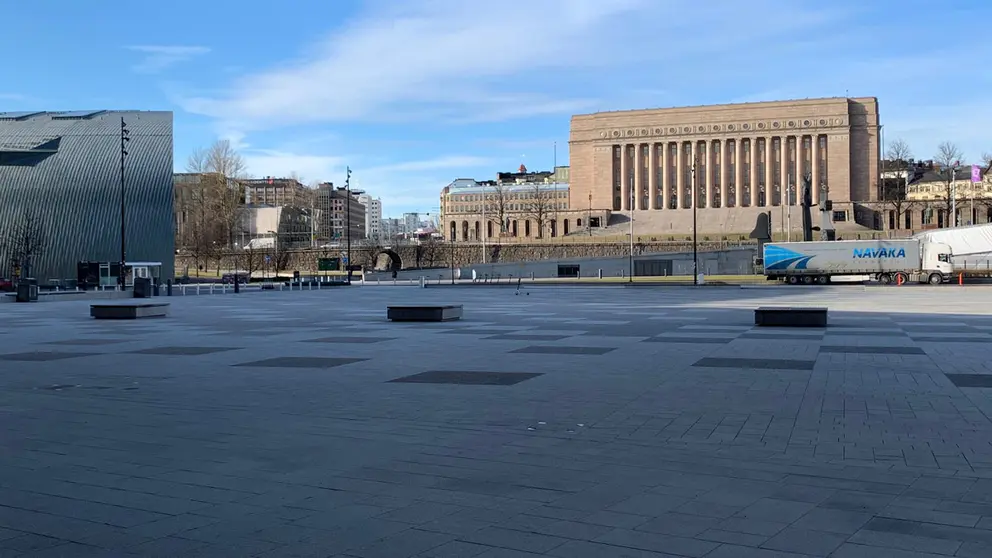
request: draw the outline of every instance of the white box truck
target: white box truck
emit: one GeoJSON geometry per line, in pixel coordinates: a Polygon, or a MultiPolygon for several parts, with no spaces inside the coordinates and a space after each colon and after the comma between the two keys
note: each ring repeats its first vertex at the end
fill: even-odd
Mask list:
{"type": "Polygon", "coordinates": [[[948,245],[916,239],[903,240],[863,240],[807,242],[768,243],[763,246],[763,268],[767,279],[785,281],[790,284],[827,284],[834,278],[857,276],[867,276],[884,284],[914,282],[939,284],[950,279],[953,272],[951,249],[948,245]]]}

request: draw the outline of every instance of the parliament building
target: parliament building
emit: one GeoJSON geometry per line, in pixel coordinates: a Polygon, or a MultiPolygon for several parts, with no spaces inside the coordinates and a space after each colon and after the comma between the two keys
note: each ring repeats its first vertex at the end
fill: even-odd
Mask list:
{"type": "Polygon", "coordinates": [[[639,234],[680,234],[692,232],[693,207],[695,203],[699,233],[732,236],[748,234],[754,228],[758,213],[771,212],[774,231],[801,228],[802,177],[810,174],[814,204],[821,198],[833,201],[833,219],[838,230],[867,230],[876,227],[879,168],[879,115],[877,98],[863,98],[830,98],[660,109],[617,111],[573,116],[570,131],[570,198],[577,200],[590,199],[593,211],[632,216],[639,234]]]}

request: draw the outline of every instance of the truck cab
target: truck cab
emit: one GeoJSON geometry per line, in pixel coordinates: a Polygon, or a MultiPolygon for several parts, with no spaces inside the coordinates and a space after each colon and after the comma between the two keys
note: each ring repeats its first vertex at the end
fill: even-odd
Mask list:
{"type": "Polygon", "coordinates": [[[937,284],[948,281],[953,276],[952,252],[951,248],[948,244],[933,242],[922,242],[922,248],[921,261],[923,274],[928,275],[930,284],[937,284]],[[936,278],[939,274],[939,280],[936,278]]]}

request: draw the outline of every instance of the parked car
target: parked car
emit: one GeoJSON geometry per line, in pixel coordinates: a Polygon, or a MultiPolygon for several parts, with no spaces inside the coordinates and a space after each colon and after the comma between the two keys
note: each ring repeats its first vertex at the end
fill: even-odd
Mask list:
{"type": "Polygon", "coordinates": [[[10,279],[0,278],[0,292],[13,292],[15,289],[13,281],[10,279]]]}

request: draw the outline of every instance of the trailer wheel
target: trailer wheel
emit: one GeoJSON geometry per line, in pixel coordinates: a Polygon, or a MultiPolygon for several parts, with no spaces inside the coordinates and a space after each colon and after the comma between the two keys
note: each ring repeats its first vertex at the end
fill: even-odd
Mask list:
{"type": "Polygon", "coordinates": [[[902,272],[898,272],[895,276],[896,281],[895,281],[897,285],[903,285],[907,283],[908,279],[908,275],[902,272]]]}
{"type": "Polygon", "coordinates": [[[878,275],[878,280],[881,284],[886,285],[890,284],[892,281],[892,277],[888,274],[883,274],[885,273],[878,275]]]}
{"type": "Polygon", "coordinates": [[[928,283],[932,285],[937,285],[942,284],[943,280],[942,276],[938,273],[932,273],[928,278],[928,283]]]}
{"type": "Polygon", "coordinates": [[[798,284],[799,280],[799,278],[798,277],[794,275],[790,275],[787,279],[788,284],[794,285],[798,284]]]}
{"type": "Polygon", "coordinates": [[[817,276],[816,279],[817,284],[821,285],[825,285],[829,283],[829,276],[817,276]]]}
{"type": "Polygon", "coordinates": [[[808,285],[809,285],[813,284],[815,279],[813,276],[808,275],[804,276],[803,276],[802,280],[803,284],[808,285]]]}

